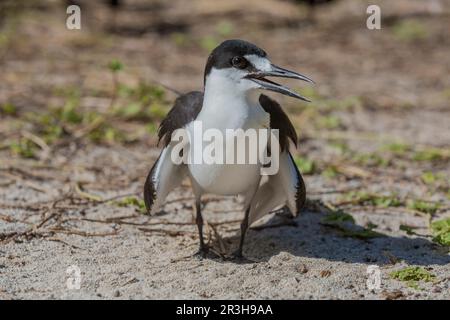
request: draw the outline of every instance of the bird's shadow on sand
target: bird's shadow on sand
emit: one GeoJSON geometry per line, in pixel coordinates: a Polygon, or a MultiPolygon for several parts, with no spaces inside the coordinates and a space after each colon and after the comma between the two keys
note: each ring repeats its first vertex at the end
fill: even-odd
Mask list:
{"type": "MultiPolygon", "coordinates": [[[[235,262],[259,262],[266,261],[281,252],[287,252],[295,256],[316,258],[342,262],[384,265],[402,261],[412,265],[444,265],[450,263],[450,257],[443,248],[424,238],[397,237],[386,235],[380,237],[362,240],[343,236],[331,228],[325,227],[320,223],[325,214],[313,212],[306,212],[295,219],[297,226],[285,226],[274,228],[266,228],[258,231],[250,229],[247,234],[244,249],[244,256],[248,259],[235,262]]],[[[232,247],[236,247],[239,241],[239,231],[234,235],[223,239],[232,247]]]]}

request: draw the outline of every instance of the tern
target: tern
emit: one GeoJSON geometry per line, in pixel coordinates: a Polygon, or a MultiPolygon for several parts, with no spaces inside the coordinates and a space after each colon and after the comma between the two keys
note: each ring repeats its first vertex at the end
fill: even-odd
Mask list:
{"type": "MultiPolygon", "coordinates": [[[[314,83],[311,79],[302,74],[279,67],[272,63],[264,50],[249,42],[235,39],[225,41],[215,48],[208,57],[204,73],[204,91],[193,91],[182,95],[177,98],[174,105],[160,125],[158,132],[159,142],[163,143],[164,148],[148,174],[144,187],[144,199],[146,207],[150,214],[155,214],[160,209],[169,193],[180,184],[185,177],[189,177],[195,198],[196,219],[199,235],[199,254],[204,257],[209,251],[203,236],[203,219],[201,211],[201,197],[205,194],[212,194],[230,196],[241,196],[245,214],[241,224],[241,235],[238,249],[232,255],[241,259],[246,231],[251,224],[267,214],[286,206],[294,216],[298,215],[305,202],[306,193],[305,184],[289,150],[290,141],[297,147],[297,134],[291,122],[279,103],[268,96],[261,93],[261,90],[268,90],[305,101],[310,101],[291,89],[266,78],[267,77],[279,77],[296,79],[314,83]],[[191,133],[195,122],[200,122],[205,129],[213,129],[223,132],[229,129],[277,129],[279,146],[277,153],[279,163],[278,170],[275,174],[264,176],[261,172],[262,163],[232,163],[183,163],[175,162],[172,157],[175,146],[172,136],[177,130],[184,129],[191,133]]],[[[205,149],[194,147],[191,140],[186,149],[190,156],[205,149]]],[[[225,153],[230,152],[229,148],[223,148],[225,153]]]]}

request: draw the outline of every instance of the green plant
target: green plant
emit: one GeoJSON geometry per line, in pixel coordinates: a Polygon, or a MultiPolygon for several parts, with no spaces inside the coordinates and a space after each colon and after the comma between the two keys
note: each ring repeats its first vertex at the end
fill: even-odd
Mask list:
{"type": "Polygon", "coordinates": [[[26,138],[22,137],[16,141],[10,142],[9,147],[12,153],[24,158],[33,158],[35,157],[35,153],[37,149],[36,145],[33,142],[26,138]]]}
{"type": "Polygon", "coordinates": [[[419,21],[413,20],[402,20],[394,25],[392,29],[394,36],[398,39],[404,41],[412,41],[421,40],[426,38],[428,34],[426,26],[419,21]]]}
{"type": "Polygon", "coordinates": [[[17,114],[17,110],[16,106],[11,103],[6,103],[0,106],[0,114],[2,113],[6,115],[11,115],[9,116],[15,115],[17,114]]]}
{"type": "Polygon", "coordinates": [[[219,41],[216,37],[210,36],[204,36],[206,37],[202,37],[199,41],[200,47],[204,49],[209,52],[213,50],[219,43],[219,41]]]}
{"type": "Polygon", "coordinates": [[[123,85],[119,85],[119,94],[122,98],[115,108],[113,110],[114,115],[122,118],[126,120],[151,121],[162,119],[166,114],[169,105],[165,98],[165,91],[162,87],[148,84],[141,81],[136,87],[131,87],[123,85]],[[126,103],[122,102],[124,99],[126,103]]]}
{"type": "Polygon", "coordinates": [[[431,226],[432,231],[433,235],[433,241],[442,245],[446,246],[450,246],[450,218],[446,218],[448,219],[439,220],[432,223],[431,226]]]}
{"type": "Polygon", "coordinates": [[[449,157],[449,153],[444,150],[439,149],[435,148],[427,148],[427,149],[416,151],[413,156],[413,160],[418,161],[436,161],[446,159],[449,157]]]}
{"type": "Polygon", "coordinates": [[[435,175],[431,172],[425,172],[421,175],[421,179],[424,183],[429,184],[433,184],[437,179],[435,175]]]}
{"type": "Polygon", "coordinates": [[[216,31],[220,36],[225,37],[229,37],[230,35],[233,31],[233,24],[229,21],[222,21],[218,23],[216,27],[216,31]]]}
{"type": "Polygon", "coordinates": [[[111,71],[115,73],[122,70],[124,68],[123,63],[116,59],[112,59],[108,64],[108,67],[111,71]]]}
{"type": "Polygon", "coordinates": [[[335,129],[340,127],[341,125],[341,121],[339,117],[334,115],[328,115],[326,116],[322,116],[317,118],[316,121],[316,125],[320,128],[331,129],[335,129]]]}
{"type": "Polygon", "coordinates": [[[403,143],[397,142],[396,143],[392,143],[384,145],[383,145],[381,149],[384,150],[389,151],[397,155],[401,155],[405,154],[412,149],[411,148],[409,145],[403,143]]]}
{"type": "Polygon", "coordinates": [[[408,200],[407,202],[407,206],[408,208],[432,215],[433,214],[439,209],[440,205],[439,203],[426,201],[418,199],[413,199],[415,200],[408,200]]]}
{"type": "Polygon", "coordinates": [[[111,99],[110,104],[108,109],[110,110],[113,108],[116,101],[120,84],[118,79],[117,74],[120,71],[125,67],[123,65],[119,60],[115,59],[109,62],[108,67],[112,74],[113,84],[113,90],[111,99]]]}
{"type": "Polygon", "coordinates": [[[359,164],[364,166],[375,167],[379,166],[381,167],[385,167],[389,165],[390,163],[390,159],[383,157],[380,155],[376,153],[363,153],[361,154],[354,154],[353,157],[354,161],[355,161],[359,164]]]}
{"type": "Polygon", "coordinates": [[[312,174],[314,173],[316,169],[316,165],[314,161],[303,157],[298,157],[297,155],[294,159],[294,161],[297,166],[301,172],[301,173],[306,174],[312,174]]]}
{"type": "Polygon", "coordinates": [[[345,141],[331,141],[330,143],[329,141],[329,146],[337,150],[342,155],[350,151],[350,149],[348,145],[345,141]]]}
{"type": "Polygon", "coordinates": [[[95,129],[90,132],[88,136],[90,140],[96,143],[100,143],[111,144],[118,142],[122,142],[126,141],[126,137],[125,137],[124,133],[115,127],[109,124],[102,122],[102,123],[95,128],[95,129]]]}
{"type": "Polygon", "coordinates": [[[142,213],[146,213],[146,209],[144,201],[136,197],[126,197],[122,199],[114,202],[115,205],[121,207],[134,207],[138,212],[142,213]]]}
{"type": "Polygon", "coordinates": [[[381,195],[367,192],[363,191],[353,191],[348,193],[343,196],[343,200],[351,202],[354,204],[365,205],[370,205],[382,207],[397,207],[402,205],[402,201],[394,195],[381,195]]]}
{"type": "Polygon", "coordinates": [[[350,214],[346,213],[341,210],[332,211],[321,220],[321,224],[337,229],[341,234],[342,236],[347,237],[355,238],[365,240],[373,238],[382,236],[383,235],[372,230],[373,226],[368,227],[370,228],[365,228],[355,225],[355,220],[350,214]]]}
{"type": "Polygon", "coordinates": [[[413,230],[417,228],[416,227],[405,225],[404,226],[403,224],[399,226],[399,228],[401,231],[405,231],[408,235],[419,235],[413,230]]]}
{"type": "Polygon", "coordinates": [[[342,224],[340,223],[348,222],[354,224],[355,222],[354,218],[351,215],[340,210],[338,210],[330,213],[322,219],[323,224],[333,225],[342,224]]]}
{"type": "Polygon", "coordinates": [[[178,32],[175,32],[170,35],[171,40],[178,46],[183,47],[189,44],[189,38],[186,34],[178,32]]]}
{"type": "Polygon", "coordinates": [[[327,178],[329,179],[333,179],[334,178],[338,175],[339,171],[338,170],[335,166],[331,165],[330,164],[323,172],[322,170],[322,175],[327,178]]]}
{"type": "Polygon", "coordinates": [[[423,268],[415,266],[411,266],[390,273],[390,278],[398,280],[404,282],[410,287],[418,289],[418,281],[430,282],[434,281],[436,277],[432,274],[423,268]]]}

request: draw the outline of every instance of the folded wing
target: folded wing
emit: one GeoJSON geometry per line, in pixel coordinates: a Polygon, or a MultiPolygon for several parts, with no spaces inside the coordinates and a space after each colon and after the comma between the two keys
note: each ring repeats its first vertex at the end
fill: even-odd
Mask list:
{"type": "Polygon", "coordinates": [[[268,176],[264,178],[253,200],[250,212],[249,221],[250,224],[267,214],[286,205],[295,216],[299,213],[305,202],[306,198],[306,191],[304,181],[289,151],[289,139],[296,145],[297,143],[297,135],[295,129],[287,116],[277,102],[265,95],[261,95],[259,101],[266,112],[270,114],[270,125],[271,129],[279,129],[280,154],[279,161],[279,170],[277,174],[268,176]]]}
{"type": "Polygon", "coordinates": [[[169,193],[175,188],[180,185],[187,173],[187,166],[184,164],[177,164],[173,163],[171,155],[173,147],[171,140],[172,133],[176,130],[184,127],[196,118],[202,107],[203,99],[203,93],[197,91],[193,91],[181,96],[177,98],[173,107],[161,124],[158,132],[159,142],[163,141],[164,147],[160,155],[148,174],[144,187],[144,199],[147,210],[152,214],[158,211],[161,207],[169,193]]]}
{"type": "Polygon", "coordinates": [[[306,194],[305,185],[303,179],[294,162],[290,153],[288,152],[282,152],[280,155],[280,168],[277,174],[268,176],[266,181],[262,183],[257,192],[252,203],[249,219],[250,224],[256,221],[269,213],[286,205],[290,210],[294,216],[298,215],[305,202],[306,194]]]}

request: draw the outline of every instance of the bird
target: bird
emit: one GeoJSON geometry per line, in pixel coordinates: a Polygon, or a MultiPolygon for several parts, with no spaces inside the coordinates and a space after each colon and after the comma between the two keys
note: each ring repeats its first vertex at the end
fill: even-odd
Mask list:
{"type": "MultiPolygon", "coordinates": [[[[238,248],[231,254],[232,258],[243,259],[243,249],[246,232],[251,224],[274,210],[287,207],[295,217],[304,205],[306,197],[306,187],[301,174],[294,161],[289,149],[290,144],[297,146],[297,133],[292,123],[278,102],[261,92],[266,90],[285,95],[305,101],[309,100],[293,90],[266,78],[271,77],[293,78],[314,84],[313,80],[306,76],[273,64],[264,50],[248,41],[232,38],[221,43],[209,54],[204,71],[203,91],[192,91],[179,96],[158,129],[158,144],[162,142],[163,148],[159,156],[147,175],[144,186],[144,202],[149,213],[154,214],[160,210],[169,192],[181,184],[182,180],[187,176],[190,180],[195,200],[196,220],[199,236],[199,249],[197,254],[205,258],[209,250],[203,238],[203,218],[201,210],[201,196],[207,194],[242,197],[244,216],[240,228],[240,239],[238,248]],[[209,163],[175,163],[170,156],[176,146],[171,136],[178,130],[184,129],[191,133],[195,122],[201,123],[204,129],[215,129],[222,133],[229,129],[277,129],[279,134],[279,146],[277,155],[279,159],[279,170],[274,174],[263,176],[261,172],[262,163],[227,164],[209,163]]],[[[180,155],[186,150],[191,155],[203,151],[190,141],[180,155]]],[[[225,148],[225,153],[230,151],[225,148]]]]}

